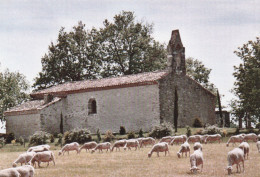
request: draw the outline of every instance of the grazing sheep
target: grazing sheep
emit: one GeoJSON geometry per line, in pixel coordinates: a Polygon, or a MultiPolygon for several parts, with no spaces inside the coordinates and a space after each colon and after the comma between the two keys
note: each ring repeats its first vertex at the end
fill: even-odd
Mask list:
{"type": "Polygon", "coordinates": [[[190,170],[192,173],[196,173],[197,171],[198,170],[199,170],[198,166],[201,165],[201,171],[202,173],[203,165],[203,154],[201,150],[199,149],[197,149],[197,151],[196,149],[192,155],[190,155],[190,162],[191,166],[190,170]]]}
{"type": "Polygon", "coordinates": [[[143,144],[146,148],[147,145],[154,145],[155,143],[155,139],[151,137],[146,137],[148,138],[143,138],[141,142],[140,147],[143,147],[143,144]]]}
{"type": "Polygon", "coordinates": [[[153,146],[151,150],[148,154],[148,158],[150,158],[151,157],[153,152],[157,152],[157,156],[159,157],[159,152],[165,152],[165,157],[168,151],[168,154],[170,154],[169,151],[168,144],[164,142],[161,143],[158,143],[153,146]]]}
{"type": "Polygon", "coordinates": [[[17,168],[7,168],[9,169],[0,170],[0,177],[21,177],[20,173],[15,169],[17,168]]]}
{"type": "Polygon", "coordinates": [[[39,148],[35,148],[30,151],[31,152],[35,152],[36,153],[45,151],[49,151],[49,149],[45,147],[37,147],[39,148]]]}
{"type": "Polygon", "coordinates": [[[242,142],[239,146],[239,148],[243,150],[244,152],[244,157],[245,159],[247,154],[247,158],[248,160],[249,153],[249,149],[250,147],[248,143],[246,142],[242,142]]]}
{"type": "Polygon", "coordinates": [[[256,146],[257,144],[258,151],[260,154],[260,141],[257,141],[256,146]]]}
{"type": "Polygon", "coordinates": [[[53,161],[55,167],[55,162],[54,153],[50,151],[43,151],[45,152],[40,152],[35,154],[29,163],[31,166],[31,163],[34,167],[35,166],[35,162],[38,162],[38,167],[40,167],[40,163],[43,162],[48,162],[47,168],[49,166],[49,162],[52,161],[53,161]]]}
{"type": "Polygon", "coordinates": [[[227,156],[228,164],[228,165],[226,169],[227,169],[228,173],[229,176],[232,172],[232,165],[236,164],[237,166],[237,173],[238,171],[238,165],[240,169],[240,173],[241,172],[241,168],[240,163],[241,161],[243,165],[243,173],[244,171],[244,154],[243,150],[240,149],[240,148],[236,148],[232,150],[233,151],[228,152],[228,158],[227,156]]]}
{"type": "Polygon", "coordinates": [[[27,152],[30,152],[34,149],[45,148],[49,150],[50,150],[50,146],[46,144],[44,145],[33,146],[28,149],[27,152]]]}
{"type": "Polygon", "coordinates": [[[173,136],[174,137],[170,136],[165,136],[167,137],[162,137],[160,141],[158,142],[160,143],[165,142],[169,144],[175,137],[173,136]]]}
{"type": "Polygon", "coordinates": [[[200,142],[196,142],[194,145],[193,149],[195,150],[193,151],[200,149],[202,151],[203,146],[202,145],[200,142]]]}
{"type": "Polygon", "coordinates": [[[228,141],[226,145],[228,148],[229,144],[229,143],[233,143],[233,147],[236,142],[237,142],[241,143],[243,140],[243,136],[241,135],[233,135],[235,136],[231,136],[228,141]]]}
{"type": "Polygon", "coordinates": [[[21,177],[33,177],[35,172],[34,167],[30,165],[27,165],[23,166],[15,168],[19,173],[20,173],[21,177]]]}
{"type": "Polygon", "coordinates": [[[186,141],[184,136],[182,135],[178,136],[175,136],[170,143],[170,145],[173,145],[174,143],[179,144],[180,143],[184,143],[186,141]]]}
{"type": "Polygon", "coordinates": [[[80,153],[82,149],[85,149],[87,153],[87,150],[90,150],[96,147],[97,145],[98,144],[94,141],[86,143],[85,143],[80,147],[79,152],[80,153]]]}
{"type": "Polygon", "coordinates": [[[194,136],[190,136],[187,141],[190,143],[190,142],[195,143],[196,142],[200,142],[201,140],[200,139],[200,135],[192,135],[194,136]]]}
{"type": "Polygon", "coordinates": [[[27,153],[20,154],[17,159],[13,162],[12,166],[15,167],[16,167],[18,163],[21,163],[21,167],[23,164],[27,164],[32,158],[36,153],[34,152],[25,152],[27,153]]]}
{"type": "Polygon", "coordinates": [[[64,146],[63,147],[59,152],[58,155],[60,156],[62,153],[64,155],[65,152],[68,152],[69,155],[69,151],[74,151],[74,149],[77,153],[78,155],[79,151],[79,144],[76,142],[72,142],[74,143],[67,144],[64,146]]]}
{"type": "Polygon", "coordinates": [[[140,145],[143,139],[144,138],[137,138],[137,139],[139,143],[139,145],[140,145]]]}
{"type": "Polygon", "coordinates": [[[99,152],[104,152],[101,150],[106,149],[107,151],[107,153],[111,146],[111,143],[107,142],[104,143],[101,143],[97,144],[97,145],[93,150],[92,148],[91,153],[93,153],[97,150],[99,150],[99,152]]]}
{"type": "Polygon", "coordinates": [[[208,135],[206,139],[205,140],[205,144],[207,144],[207,142],[212,142],[219,141],[219,145],[220,143],[220,141],[222,136],[219,134],[216,134],[212,135],[208,135]]]}
{"type": "Polygon", "coordinates": [[[135,149],[136,151],[138,147],[139,149],[139,144],[138,140],[134,139],[129,139],[131,140],[127,140],[125,145],[124,148],[125,151],[128,147],[129,150],[131,150],[131,147],[135,147],[135,149]]]}
{"type": "Polygon", "coordinates": [[[111,149],[112,152],[114,149],[115,147],[117,152],[117,148],[120,152],[120,147],[124,147],[126,145],[126,141],[124,138],[123,140],[119,140],[114,143],[111,149]]]}
{"type": "Polygon", "coordinates": [[[243,140],[247,142],[247,141],[251,140],[255,142],[257,142],[257,138],[258,138],[256,134],[254,133],[250,133],[245,135],[243,140]]]}
{"type": "Polygon", "coordinates": [[[190,146],[188,142],[187,141],[181,145],[179,152],[177,152],[177,155],[179,159],[181,157],[181,153],[182,153],[182,157],[183,157],[183,153],[185,153],[186,158],[187,156],[187,152],[189,152],[189,157],[190,155],[190,146]]]}

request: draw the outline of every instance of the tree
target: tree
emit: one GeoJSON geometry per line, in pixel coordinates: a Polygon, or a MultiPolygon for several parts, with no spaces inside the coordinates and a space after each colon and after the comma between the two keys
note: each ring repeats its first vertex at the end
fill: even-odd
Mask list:
{"type": "Polygon", "coordinates": [[[238,99],[239,104],[236,105],[235,113],[243,113],[243,116],[247,122],[246,126],[251,128],[251,122],[259,122],[260,116],[260,59],[260,40],[257,36],[256,41],[249,41],[241,47],[239,47],[237,51],[233,51],[243,62],[238,66],[234,66],[235,71],[233,74],[236,80],[234,84],[235,86],[233,90],[238,99]]]}
{"type": "Polygon", "coordinates": [[[217,90],[214,84],[209,82],[209,76],[211,72],[212,69],[207,68],[202,62],[197,59],[195,59],[191,57],[190,57],[186,59],[186,65],[187,75],[188,75],[193,79],[199,83],[206,88],[215,93],[217,92],[217,90]]]}
{"type": "Polygon", "coordinates": [[[29,89],[29,85],[27,81],[26,80],[25,76],[18,72],[11,72],[7,69],[3,72],[0,71],[0,120],[5,122],[5,118],[3,114],[7,109],[15,106],[27,100],[29,97],[27,93],[29,89]]]}
{"type": "Polygon", "coordinates": [[[92,30],[87,32],[84,25],[80,21],[77,26],[74,26],[72,31],[68,32],[70,33],[65,32],[65,28],[62,27],[60,31],[58,37],[56,45],[52,42],[51,42],[48,53],[43,56],[41,60],[42,64],[42,70],[36,78],[33,87],[37,90],[46,88],[55,85],[70,81],[78,81],[86,79],[93,79],[99,77],[100,63],[97,59],[98,46],[96,40],[96,35],[97,31],[93,28],[92,30]]]}
{"type": "Polygon", "coordinates": [[[110,22],[106,19],[103,23],[104,27],[100,29],[99,36],[100,34],[100,40],[101,48],[100,57],[103,63],[102,71],[101,76],[103,77],[125,75],[147,72],[164,69],[166,65],[166,53],[165,46],[154,40],[152,36],[153,25],[146,23],[145,25],[141,22],[135,22],[135,17],[133,12],[122,11],[120,14],[114,16],[114,21],[110,22]]]}

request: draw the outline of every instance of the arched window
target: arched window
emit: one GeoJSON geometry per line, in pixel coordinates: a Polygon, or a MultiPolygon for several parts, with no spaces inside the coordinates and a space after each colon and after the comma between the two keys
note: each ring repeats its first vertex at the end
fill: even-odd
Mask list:
{"type": "Polygon", "coordinates": [[[90,99],[88,103],[88,112],[89,116],[91,114],[96,114],[97,113],[97,109],[96,100],[94,99],[90,99]]]}

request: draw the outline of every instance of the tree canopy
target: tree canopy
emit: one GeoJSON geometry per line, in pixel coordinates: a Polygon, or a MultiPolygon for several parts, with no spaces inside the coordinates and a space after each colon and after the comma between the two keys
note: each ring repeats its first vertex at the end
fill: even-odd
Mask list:
{"type": "Polygon", "coordinates": [[[5,120],[3,113],[9,108],[13,107],[21,103],[29,98],[27,92],[29,88],[29,84],[26,80],[24,75],[18,72],[11,72],[7,69],[3,72],[0,71],[0,120],[3,121],[5,120]]]}
{"type": "Polygon", "coordinates": [[[235,115],[239,115],[245,118],[245,120],[248,120],[250,125],[251,121],[259,121],[260,117],[260,60],[260,39],[257,37],[255,41],[249,41],[241,47],[239,47],[237,51],[233,52],[243,61],[238,66],[234,66],[235,71],[233,74],[236,80],[234,84],[235,86],[233,90],[238,99],[233,104],[233,110],[235,115]]]}

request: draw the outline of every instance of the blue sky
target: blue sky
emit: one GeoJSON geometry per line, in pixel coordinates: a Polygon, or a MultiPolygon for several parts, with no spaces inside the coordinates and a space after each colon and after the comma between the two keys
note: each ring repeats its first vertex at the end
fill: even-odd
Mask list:
{"type": "Polygon", "coordinates": [[[186,57],[193,57],[202,61],[207,67],[212,69],[210,79],[219,89],[220,93],[225,95],[223,102],[226,106],[233,96],[230,92],[233,86],[234,81],[233,72],[233,66],[240,64],[240,59],[232,52],[249,40],[255,40],[256,36],[260,36],[260,1],[222,0],[218,1],[210,0],[172,0],[168,1],[140,0],[109,0],[89,1],[65,0],[49,1],[39,0],[23,1],[1,0],[0,5],[0,54],[1,70],[8,68],[12,71],[18,71],[23,73],[27,78],[31,85],[34,79],[41,70],[41,58],[48,50],[48,46],[52,41],[56,41],[58,32],[62,25],[68,31],[81,20],[85,24],[88,29],[101,27],[104,19],[112,20],[113,16],[123,10],[128,11],[134,11],[138,20],[154,24],[154,36],[156,40],[167,44],[170,38],[171,31],[175,29],[179,29],[183,43],[186,49],[186,57]]]}

